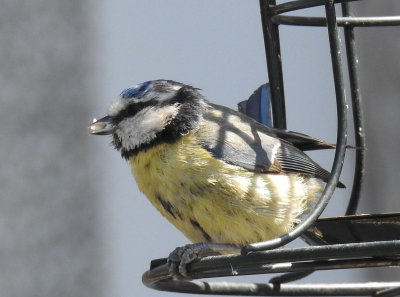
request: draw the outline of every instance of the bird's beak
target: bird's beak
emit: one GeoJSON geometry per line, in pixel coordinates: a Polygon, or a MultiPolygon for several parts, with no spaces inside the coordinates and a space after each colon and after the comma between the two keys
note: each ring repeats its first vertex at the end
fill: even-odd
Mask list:
{"type": "Polygon", "coordinates": [[[94,119],[92,123],[89,127],[90,131],[88,132],[93,135],[107,135],[112,134],[115,130],[115,125],[113,124],[110,116],[106,116],[98,120],[94,119]]]}

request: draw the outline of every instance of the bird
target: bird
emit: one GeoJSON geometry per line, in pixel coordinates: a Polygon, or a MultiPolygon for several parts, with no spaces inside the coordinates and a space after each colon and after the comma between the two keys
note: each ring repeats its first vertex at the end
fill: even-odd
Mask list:
{"type": "MultiPolygon", "coordinates": [[[[187,277],[187,264],[207,253],[231,252],[251,243],[269,240],[289,232],[319,197],[331,174],[305,154],[303,150],[334,148],[331,144],[301,133],[268,127],[237,111],[209,102],[198,88],[171,80],[159,79],[141,83],[123,91],[110,106],[106,116],[91,123],[89,133],[95,135],[111,135],[112,145],[128,163],[139,188],[159,212],[193,243],[174,250],[167,258],[172,276],[187,277]]],[[[337,187],[345,187],[340,181],[337,187]]]]}

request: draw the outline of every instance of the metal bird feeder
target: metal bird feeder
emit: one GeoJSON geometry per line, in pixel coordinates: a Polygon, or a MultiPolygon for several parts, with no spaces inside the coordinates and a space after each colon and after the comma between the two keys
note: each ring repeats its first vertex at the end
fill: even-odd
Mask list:
{"type": "Polygon", "coordinates": [[[286,128],[286,118],[282,67],[280,50],[279,25],[285,25],[326,27],[328,31],[336,98],[338,124],[337,145],[330,178],[321,197],[312,212],[289,233],[272,240],[243,247],[241,254],[208,257],[195,261],[187,267],[192,281],[175,280],[170,277],[165,259],[153,260],[150,269],[143,274],[143,283],[153,289],[177,292],[217,295],[273,296],[400,296],[400,282],[328,283],[309,283],[293,284],[289,282],[300,279],[316,271],[326,270],[376,267],[400,266],[400,214],[370,215],[355,215],[360,195],[364,172],[365,158],[365,145],[364,124],[355,50],[355,27],[386,26],[400,26],[400,16],[392,17],[354,17],[351,12],[350,2],[363,0],[303,0],[287,1],[277,5],[275,0],[259,0],[267,61],[273,123],[275,128],[286,128]],[[345,98],[343,63],[347,63],[354,123],[356,152],[354,179],[350,198],[345,216],[332,218],[318,219],[331,197],[339,180],[346,149],[347,129],[347,104],[345,98]],[[257,283],[200,281],[196,279],[206,278],[271,273],[283,273],[265,283],[257,283]],[[294,16],[286,13],[317,6],[325,6],[326,17],[317,17],[294,16]],[[284,248],[276,249],[294,240],[300,236],[311,245],[299,248],[284,248]],[[340,33],[338,26],[343,28],[347,61],[343,61],[339,43],[340,33]],[[340,4],[343,17],[336,17],[336,11],[340,4]]]}

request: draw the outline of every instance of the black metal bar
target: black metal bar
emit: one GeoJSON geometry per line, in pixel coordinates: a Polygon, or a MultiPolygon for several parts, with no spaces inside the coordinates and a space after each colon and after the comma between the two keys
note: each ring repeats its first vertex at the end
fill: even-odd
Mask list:
{"type": "Polygon", "coordinates": [[[321,246],[317,246],[297,248],[288,248],[280,250],[273,250],[251,253],[246,256],[238,255],[216,256],[202,259],[191,266],[191,270],[204,269],[207,267],[228,267],[237,265],[257,264],[289,262],[295,259],[299,261],[323,260],[332,258],[359,257],[364,257],[379,256],[384,257],[388,255],[400,255],[400,240],[394,241],[371,242],[344,244],[321,246]]]}
{"type": "Polygon", "coordinates": [[[270,16],[269,8],[275,5],[275,0],[259,0],[263,32],[267,63],[269,81],[271,93],[271,101],[273,120],[273,124],[275,128],[279,128],[286,129],[286,112],[284,96],[284,88],[280,46],[278,25],[272,23],[270,16]]]}
{"type": "Polygon", "coordinates": [[[269,283],[279,284],[291,282],[302,279],[313,273],[316,270],[313,270],[309,271],[291,272],[283,274],[282,274],[272,278],[269,281],[269,283]]]}
{"type": "MultiPolygon", "coordinates": [[[[358,60],[356,55],[354,27],[346,26],[344,29],[345,43],[350,85],[352,104],[353,117],[355,137],[355,141],[357,149],[356,151],[355,170],[351,195],[348,206],[346,211],[346,215],[351,215],[356,213],[365,172],[366,146],[364,116],[362,108],[362,101],[358,77],[358,60]]],[[[351,16],[350,3],[342,3],[342,14],[345,16],[351,16]]]]}
{"type": "MultiPolygon", "coordinates": [[[[215,277],[238,275],[271,274],[274,273],[284,273],[289,272],[293,274],[287,274],[285,276],[297,274],[298,278],[299,279],[304,277],[315,271],[341,269],[347,269],[362,268],[377,267],[400,266],[400,260],[382,259],[368,259],[365,258],[361,259],[347,259],[341,260],[319,261],[297,262],[291,262],[275,264],[268,264],[254,265],[242,267],[227,267],[223,268],[206,270],[204,271],[191,274],[195,279],[215,277]]],[[[274,278],[268,282],[275,283],[283,283],[274,278]]],[[[289,280],[294,282],[294,279],[289,280]]]]}
{"type": "MultiPolygon", "coordinates": [[[[400,240],[389,241],[371,242],[317,246],[294,248],[279,249],[252,253],[245,256],[237,254],[231,255],[216,256],[203,258],[192,263],[188,266],[188,270],[191,277],[195,278],[238,275],[243,274],[247,274],[245,268],[253,273],[269,273],[321,269],[329,266],[339,268],[349,268],[349,262],[340,262],[343,260],[357,261],[351,263],[358,267],[364,267],[379,266],[385,264],[398,265],[400,258],[400,240]],[[329,259],[332,263],[321,262],[329,259]],[[330,260],[335,258],[337,262],[330,260]],[[298,266],[293,266],[294,262],[298,266]],[[343,266],[338,265],[339,262],[343,266]],[[377,257],[376,259],[370,258],[377,257]],[[311,262],[303,263],[307,261],[311,262]]],[[[158,260],[158,266],[154,267],[149,271],[144,274],[143,279],[145,283],[152,283],[169,277],[169,270],[165,260],[158,260]]]]}
{"type": "Polygon", "coordinates": [[[221,295],[259,296],[370,296],[380,291],[393,289],[400,286],[400,282],[382,282],[360,283],[347,283],[311,284],[281,284],[277,285],[269,283],[265,284],[255,283],[217,282],[187,281],[165,280],[159,282],[154,286],[150,285],[151,288],[163,291],[168,291],[186,293],[221,295]]]}
{"type": "MultiPolygon", "coordinates": [[[[337,17],[337,22],[338,26],[347,27],[352,27],[391,26],[400,26],[400,16],[392,16],[390,17],[337,17]]],[[[326,18],[322,17],[297,16],[287,15],[274,15],[271,19],[274,24],[284,25],[305,26],[313,26],[326,27],[326,18]]]]}
{"type": "MultiPolygon", "coordinates": [[[[337,106],[338,128],[336,147],[336,151],[334,161],[334,165],[338,165],[332,168],[332,174],[336,173],[340,174],[343,164],[345,156],[347,140],[347,105],[345,95],[345,89],[343,75],[341,52],[338,28],[336,21],[336,15],[335,11],[334,0],[327,0],[325,6],[329,39],[333,73],[337,106]]],[[[334,186],[336,186],[338,180],[335,180],[334,186]]]]}

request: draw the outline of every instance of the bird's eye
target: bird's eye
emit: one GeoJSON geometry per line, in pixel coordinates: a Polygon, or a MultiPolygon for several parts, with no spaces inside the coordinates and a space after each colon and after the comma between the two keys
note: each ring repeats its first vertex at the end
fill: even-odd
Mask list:
{"type": "Polygon", "coordinates": [[[124,90],[121,94],[121,97],[125,99],[134,98],[132,97],[140,98],[147,90],[150,87],[151,83],[150,81],[135,86],[135,87],[124,90]]]}

